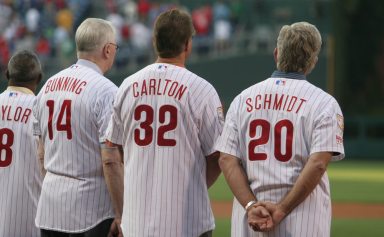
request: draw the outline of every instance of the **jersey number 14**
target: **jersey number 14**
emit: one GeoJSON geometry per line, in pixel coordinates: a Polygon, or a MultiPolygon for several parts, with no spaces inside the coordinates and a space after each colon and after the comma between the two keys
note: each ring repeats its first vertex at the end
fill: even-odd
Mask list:
{"type": "MultiPolygon", "coordinates": [[[[56,122],[56,130],[59,131],[65,131],[67,136],[67,139],[71,140],[72,138],[71,123],[71,100],[64,100],[60,110],[59,115],[56,122]]],[[[55,104],[53,100],[49,100],[46,102],[46,106],[47,104],[49,110],[48,125],[48,136],[51,141],[53,138],[53,116],[54,112],[55,104]]]]}

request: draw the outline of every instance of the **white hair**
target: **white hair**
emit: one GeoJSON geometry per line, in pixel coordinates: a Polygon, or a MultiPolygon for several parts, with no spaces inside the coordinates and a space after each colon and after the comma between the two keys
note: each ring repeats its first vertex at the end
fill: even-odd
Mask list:
{"type": "Polygon", "coordinates": [[[112,24],[108,21],[102,19],[96,18],[88,18],[83,21],[79,27],[77,28],[75,37],[77,52],[80,53],[92,53],[97,51],[103,48],[105,44],[110,43],[108,42],[114,43],[115,37],[116,37],[116,33],[115,29],[112,24]]]}

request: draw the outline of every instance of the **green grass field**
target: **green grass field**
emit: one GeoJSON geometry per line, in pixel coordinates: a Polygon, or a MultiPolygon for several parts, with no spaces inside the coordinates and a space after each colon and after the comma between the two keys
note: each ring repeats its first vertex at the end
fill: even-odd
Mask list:
{"type": "MultiPolygon", "coordinates": [[[[331,185],[331,194],[333,202],[345,202],[368,203],[380,203],[384,204],[384,162],[354,161],[345,160],[339,162],[331,163],[328,168],[328,173],[331,185]]],[[[332,219],[331,237],[375,237],[384,236],[384,219],[332,219]]],[[[210,190],[210,196],[212,200],[227,201],[231,201],[233,196],[222,175],[210,190]]],[[[216,228],[214,232],[214,237],[230,237],[230,219],[216,219],[216,228]]]]}

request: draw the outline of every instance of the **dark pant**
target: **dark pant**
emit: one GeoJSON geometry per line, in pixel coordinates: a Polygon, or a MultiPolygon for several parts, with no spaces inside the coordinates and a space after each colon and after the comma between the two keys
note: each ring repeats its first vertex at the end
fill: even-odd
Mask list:
{"type": "Polygon", "coordinates": [[[113,219],[108,219],[103,221],[93,228],[85,232],[81,233],[67,233],[49,230],[41,229],[41,237],[107,237],[110,227],[113,221],[113,219]]]}
{"type": "Polygon", "coordinates": [[[208,231],[199,236],[200,237],[212,237],[212,230],[210,231],[208,231]]]}

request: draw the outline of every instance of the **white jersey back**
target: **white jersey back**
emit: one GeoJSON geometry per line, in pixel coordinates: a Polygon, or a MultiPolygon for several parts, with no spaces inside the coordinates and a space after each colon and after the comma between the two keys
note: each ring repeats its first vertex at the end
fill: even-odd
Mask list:
{"type": "Polygon", "coordinates": [[[37,151],[38,139],[33,135],[32,130],[33,121],[32,108],[35,97],[31,90],[29,95],[20,91],[25,88],[15,87],[9,87],[6,91],[0,94],[0,186],[2,190],[0,193],[0,236],[15,237],[36,237],[40,236],[38,228],[35,227],[34,220],[36,213],[37,204],[41,188],[42,176],[39,170],[37,158],[37,151]]]}
{"type": "Polygon", "coordinates": [[[114,112],[107,132],[108,138],[111,142],[124,145],[125,176],[124,181],[124,207],[122,221],[122,225],[124,236],[140,236],[195,237],[214,228],[214,222],[207,190],[206,179],[206,157],[214,152],[214,142],[222,130],[223,120],[221,104],[217,93],[211,84],[186,69],[172,65],[156,63],[148,66],[125,80],[119,89],[114,106],[114,112]]]}
{"type": "MultiPolygon", "coordinates": [[[[216,148],[220,151],[239,157],[247,174],[251,187],[257,199],[263,201],[279,202],[293,186],[312,153],[325,151],[338,153],[331,160],[338,160],[344,158],[343,137],[343,118],[339,105],[333,97],[306,81],[304,76],[299,74],[275,72],[272,77],[245,90],[234,99],[227,114],[226,121],[222,135],[216,144],[216,148]]],[[[252,231],[246,222],[244,209],[235,199],[232,223],[232,236],[277,236],[281,237],[290,236],[330,236],[331,211],[329,183],[327,174],[324,174],[319,184],[306,200],[301,204],[272,232],[265,234],[252,231]]]]}
{"type": "Polygon", "coordinates": [[[41,135],[44,142],[45,152],[44,165],[47,173],[44,179],[36,219],[36,225],[41,228],[66,232],[82,232],[90,229],[102,221],[114,216],[111,202],[104,178],[101,159],[100,145],[105,139],[105,133],[111,114],[113,101],[117,88],[113,83],[102,75],[96,65],[88,61],[80,60],[76,64],[64,70],[53,76],[45,83],[37,97],[36,103],[33,111],[37,121],[34,130],[36,135],[41,135]]]}

